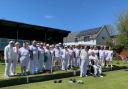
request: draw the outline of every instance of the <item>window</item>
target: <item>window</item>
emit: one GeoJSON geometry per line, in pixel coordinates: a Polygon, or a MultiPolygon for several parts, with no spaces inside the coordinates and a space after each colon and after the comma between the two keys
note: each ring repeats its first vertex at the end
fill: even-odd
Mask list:
{"type": "Polygon", "coordinates": [[[78,38],[75,38],[75,42],[78,42],[78,38]]]}
{"type": "Polygon", "coordinates": [[[84,37],[84,42],[89,41],[89,36],[85,36],[87,37],[84,37]]]}

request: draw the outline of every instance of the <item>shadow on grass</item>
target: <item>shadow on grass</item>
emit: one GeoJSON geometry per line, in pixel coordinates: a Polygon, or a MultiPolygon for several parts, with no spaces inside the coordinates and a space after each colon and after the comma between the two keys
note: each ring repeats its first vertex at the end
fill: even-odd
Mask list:
{"type": "MultiPolygon", "coordinates": [[[[6,80],[7,79],[3,80],[0,80],[0,87],[4,87],[17,85],[31,83],[37,82],[46,81],[57,79],[64,78],[73,77],[73,75],[74,77],[73,72],[69,72],[67,73],[63,73],[55,74],[41,75],[30,76],[29,78],[29,76],[23,77],[19,77],[6,80]]],[[[79,75],[79,71],[78,72],[77,70],[76,75],[79,75]]]]}

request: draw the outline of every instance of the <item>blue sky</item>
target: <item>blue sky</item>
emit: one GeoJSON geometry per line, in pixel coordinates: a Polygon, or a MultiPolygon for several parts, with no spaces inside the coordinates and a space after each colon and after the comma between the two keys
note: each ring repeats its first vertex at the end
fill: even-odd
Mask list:
{"type": "Polygon", "coordinates": [[[0,18],[3,19],[12,20],[20,22],[28,23],[37,25],[46,26],[50,27],[63,29],[73,31],[73,32],[78,31],[85,29],[97,27],[106,24],[110,24],[114,25],[116,22],[117,18],[121,12],[128,9],[128,0],[0,0],[0,18]]]}

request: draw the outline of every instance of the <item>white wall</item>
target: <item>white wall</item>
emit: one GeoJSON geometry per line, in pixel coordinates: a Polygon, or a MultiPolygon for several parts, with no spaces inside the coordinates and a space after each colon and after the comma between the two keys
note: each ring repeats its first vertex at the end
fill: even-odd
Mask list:
{"type": "Polygon", "coordinates": [[[85,41],[87,42],[81,41],[77,42],[73,42],[63,43],[66,45],[81,45],[79,44],[84,45],[96,45],[96,40],[91,40],[89,41],[85,41]]]}

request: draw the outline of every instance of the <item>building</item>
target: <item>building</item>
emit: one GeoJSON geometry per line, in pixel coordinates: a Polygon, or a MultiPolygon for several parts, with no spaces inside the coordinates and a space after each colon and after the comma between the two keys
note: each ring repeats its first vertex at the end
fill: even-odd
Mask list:
{"type": "Polygon", "coordinates": [[[34,25],[30,24],[23,23],[19,22],[11,21],[0,19],[0,50],[3,50],[6,45],[7,45],[10,40],[19,41],[21,43],[23,43],[23,41],[29,41],[31,43],[32,40],[42,41],[48,43],[54,43],[63,42],[63,37],[65,37],[71,32],[69,31],[53,28],[47,27],[34,25]]]}
{"type": "Polygon", "coordinates": [[[89,29],[88,29],[75,33],[71,33],[66,37],[63,39],[65,45],[77,45],[81,44],[86,45],[104,45],[104,40],[105,38],[110,39],[111,34],[112,30],[112,29],[111,25],[105,25],[100,27],[89,29]]]}

